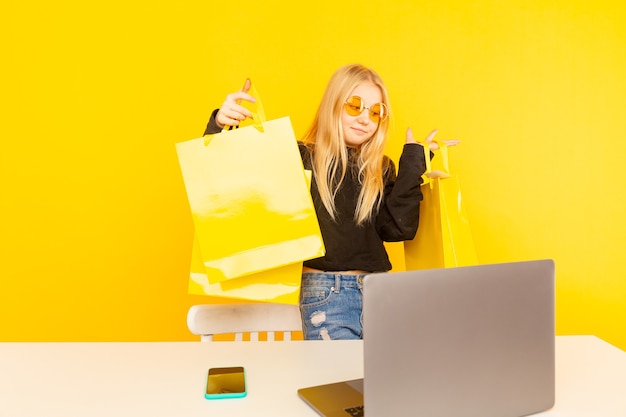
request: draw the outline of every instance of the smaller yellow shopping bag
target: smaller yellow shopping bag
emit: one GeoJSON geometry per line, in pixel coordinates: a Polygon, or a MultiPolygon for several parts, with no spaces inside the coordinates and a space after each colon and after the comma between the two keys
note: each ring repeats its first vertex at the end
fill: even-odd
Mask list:
{"type": "Polygon", "coordinates": [[[443,170],[433,170],[429,156],[425,156],[427,169],[425,176],[425,181],[421,188],[424,198],[420,206],[420,216],[419,225],[416,236],[413,240],[404,242],[406,269],[411,270],[477,265],[477,258],[468,217],[467,216],[457,176],[449,172],[448,149],[445,143],[441,143],[440,148],[443,170]]]}

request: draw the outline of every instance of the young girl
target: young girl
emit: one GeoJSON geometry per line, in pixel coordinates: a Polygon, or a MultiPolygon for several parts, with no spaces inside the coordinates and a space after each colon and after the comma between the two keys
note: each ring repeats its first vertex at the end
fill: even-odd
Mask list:
{"type": "MultiPolygon", "coordinates": [[[[383,154],[387,137],[390,112],[387,91],[380,77],[372,70],[361,65],[348,65],[341,68],[331,77],[312,125],[299,145],[304,168],[313,171],[311,192],[326,250],[325,256],[303,262],[303,268],[300,304],[305,339],[362,339],[362,279],[367,273],[389,271],[391,266],[383,241],[400,241],[413,239],[418,228],[422,178],[425,171],[424,145],[417,143],[408,129],[397,173],[393,162],[383,154]]],[[[228,95],[220,108],[213,112],[205,134],[217,133],[225,126],[237,126],[243,119],[252,117],[251,113],[237,102],[244,100],[254,102],[254,98],[247,93],[251,85],[248,80],[243,90],[228,95]]],[[[424,144],[433,150],[437,148],[432,131],[424,144]]],[[[458,141],[446,141],[451,146],[458,141]]]]}

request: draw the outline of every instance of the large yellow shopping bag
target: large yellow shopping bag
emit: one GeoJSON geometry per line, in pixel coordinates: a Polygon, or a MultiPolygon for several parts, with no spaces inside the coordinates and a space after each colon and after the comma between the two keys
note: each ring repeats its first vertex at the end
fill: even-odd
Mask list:
{"type": "Polygon", "coordinates": [[[298,304],[302,271],[302,262],[295,263],[257,273],[215,283],[210,283],[203,263],[202,256],[196,234],[194,238],[188,290],[189,294],[205,295],[223,301],[257,301],[287,304],[298,304]]]}
{"type": "MultiPolygon", "coordinates": [[[[218,302],[238,302],[242,301],[269,302],[285,304],[298,304],[301,284],[302,262],[295,263],[261,272],[214,283],[209,282],[196,234],[194,236],[188,290],[190,294],[209,296],[209,300],[213,299],[218,302]]],[[[305,171],[308,186],[310,186],[311,172],[305,171]]]]}
{"type": "Polygon", "coordinates": [[[457,176],[450,173],[448,159],[448,150],[446,145],[442,143],[440,149],[443,170],[432,170],[430,158],[426,155],[426,162],[427,170],[425,176],[425,181],[421,188],[424,198],[420,206],[420,217],[418,230],[415,239],[404,242],[406,269],[411,270],[476,265],[477,259],[473,239],[457,176]]]}
{"type": "Polygon", "coordinates": [[[288,117],[267,121],[254,87],[249,91],[257,100],[251,110],[254,116],[253,124],[207,137],[178,143],[176,147],[195,227],[197,254],[200,258],[209,284],[246,276],[271,269],[290,266],[299,262],[324,255],[324,245],[311,198],[295,136],[288,117]]]}

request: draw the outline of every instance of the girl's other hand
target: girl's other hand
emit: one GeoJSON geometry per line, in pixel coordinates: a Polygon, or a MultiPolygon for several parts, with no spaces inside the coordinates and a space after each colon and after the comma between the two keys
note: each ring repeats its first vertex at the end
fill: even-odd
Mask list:
{"type": "Polygon", "coordinates": [[[221,127],[228,126],[238,126],[240,122],[248,118],[252,118],[251,112],[240,104],[241,100],[245,100],[254,104],[255,100],[254,97],[247,93],[251,87],[251,83],[250,79],[246,79],[243,89],[240,91],[228,94],[225,100],[220,107],[215,119],[216,123],[221,127]]]}
{"type": "MultiPolygon", "coordinates": [[[[414,137],[411,128],[409,127],[406,133],[406,143],[416,143],[424,146],[428,145],[430,150],[433,151],[439,149],[439,144],[433,140],[438,131],[437,129],[430,132],[423,143],[417,142],[414,137]]],[[[456,140],[445,140],[440,142],[447,144],[445,145],[449,146],[455,146],[459,144],[461,140],[454,139],[456,140]]]]}

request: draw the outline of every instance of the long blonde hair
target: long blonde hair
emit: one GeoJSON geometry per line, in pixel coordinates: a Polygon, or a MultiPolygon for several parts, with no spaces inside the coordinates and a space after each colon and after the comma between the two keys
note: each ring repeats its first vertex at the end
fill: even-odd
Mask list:
{"type": "MultiPolygon", "coordinates": [[[[336,220],[335,197],[345,177],[348,166],[348,151],[344,141],[341,117],[345,102],[353,90],[359,85],[366,83],[374,84],[380,89],[383,103],[390,109],[387,91],[380,76],[370,68],[357,64],[340,67],[330,79],[312,124],[304,137],[305,144],[312,149],[312,160],[313,174],[324,206],[332,218],[336,220]]],[[[359,181],[361,186],[353,219],[360,225],[370,220],[381,205],[384,187],[383,177],[385,166],[384,150],[389,122],[388,116],[378,127],[372,138],[361,145],[357,151],[358,156],[356,161],[359,181]]]]}

